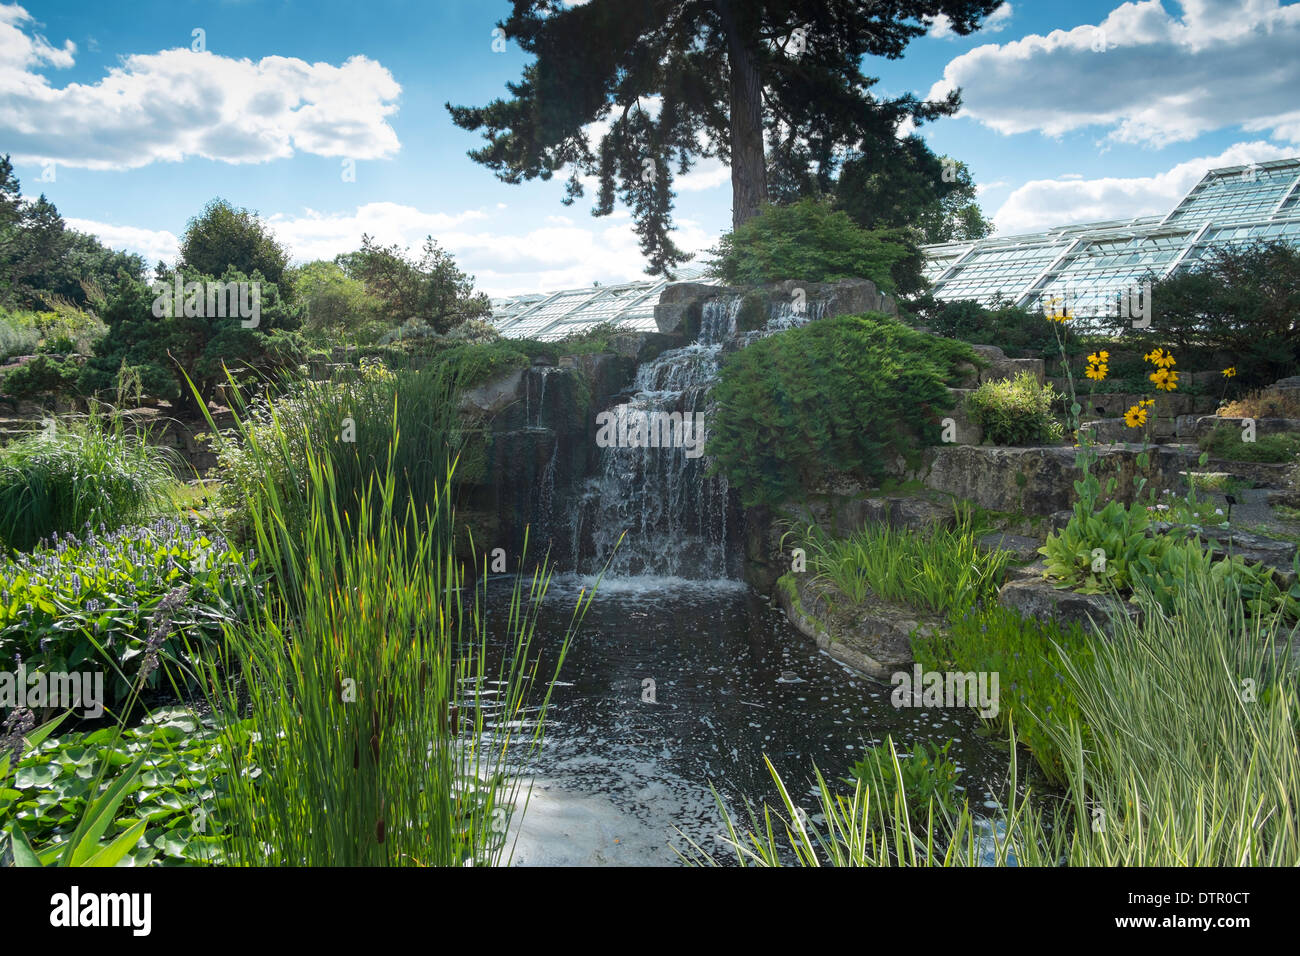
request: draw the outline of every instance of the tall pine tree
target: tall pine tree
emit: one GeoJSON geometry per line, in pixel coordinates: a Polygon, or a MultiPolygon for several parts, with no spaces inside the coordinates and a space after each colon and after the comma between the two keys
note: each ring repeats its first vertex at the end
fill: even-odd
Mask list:
{"type": "Polygon", "coordinates": [[[862,72],[864,57],[896,58],[942,14],[958,34],[972,33],[1002,0],[637,0],[594,0],[571,8],[556,0],[515,0],[512,15],[498,26],[533,57],[518,82],[507,84],[510,96],[481,107],[447,106],[455,123],[466,130],[482,130],[487,145],[469,154],[508,183],[549,177],[568,169],[566,204],[583,195],[582,176],[596,176],[599,186],[594,215],[611,214],[617,197],[630,207],[651,274],[663,274],[686,257],[671,240],[672,180],[701,158],[716,157],[731,166],[734,227],[752,218],[769,198],[765,142],[797,143],[820,164],[832,167],[847,149],[865,150],[908,118],[919,123],[956,112],[960,100],[955,92],[935,103],[911,95],[883,99],[870,92],[876,80],[862,72]]]}

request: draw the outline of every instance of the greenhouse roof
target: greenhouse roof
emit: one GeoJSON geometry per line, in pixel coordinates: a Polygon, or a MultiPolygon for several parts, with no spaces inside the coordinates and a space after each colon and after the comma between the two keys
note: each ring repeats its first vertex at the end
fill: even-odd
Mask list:
{"type": "Polygon", "coordinates": [[[926,276],[933,284],[933,294],[940,300],[974,299],[989,305],[1000,298],[1025,307],[1054,299],[1067,302],[1076,315],[1099,315],[1112,308],[1117,296],[1131,292],[1148,273],[1162,278],[1189,267],[1208,250],[1263,239],[1279,239],[1300,244],[1300,158],[1210,170],[1168,214],[1061,227],[1039,233],[923,246],[926,276]]]}
{"type": "MultiPolygon", "coordinates": [[[[1261,239],[1280,239],[1300,245],[1300,158],[1210,170],[1168,214],[1059,227],[1038,233],[923,246],[926,276],[933,284],[933,294],[940,300],[974,299],[990,305],[1000,298],[1026,307],[1054,299],[1065,301],[1076,316],[1101,315],[1150,273],[1162,278],[1188,267],[1209,250],[1261,239]]],[[[670,280],[718,284],[699,268],[681,271],[673,280],[657,279],[492,300],[492,321],[504,336],[552,340],[578,333],[603,322],[617,322],[633,330],[655,331],[653,309],[670,280]]]]}

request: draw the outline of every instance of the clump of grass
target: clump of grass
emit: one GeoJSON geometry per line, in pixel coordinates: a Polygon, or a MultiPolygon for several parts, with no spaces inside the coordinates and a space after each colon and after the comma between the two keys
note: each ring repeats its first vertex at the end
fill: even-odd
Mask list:
{"type": "MultiPolygon", "coordinates": [[[[743,833],[721,802],[730,847],[740,865],[935,866],[995,865],[1150,866],[1294,866],[1300,863],[1300,823],[1295,802],[1300,791],[1300,753],[1295,745],[1300,713],[1296,666],[1286,647],[1279,648],[1280,618],[1248,617],[1232,582],[1198,575],[1183,582],[1169,611],[1147,596],[1143,620],[1119,619],[1108,640],[1095,626],[1089,655],[1058,647],[1065,684],[1078,709],[1068,717],[1022,709],[1025,721],[1038,724],[1063,755],[1068,799],[1062,804],[1039,804],[1031,794],[1017,795],[1016,726],[1011,727],[1010,799],[997,821],[981,821],[966,805],[951,813],[934,799],[915,820],[902,767],[874,786],[859,781],[851,795],[834,792],[817,773],[818,824],[793,798],[768,761],[781,803],[750,815],[750,826],[743,833]]],[[[716,863],[714,856],[692,844],[692,862],[716,863]]]]}
{"type": "Polygon", "coordinates": [[[1295,461],[1300,454],[1300,434],[1291,433],[1259,435],[1252,441],[1243,441],[1243,430],[1231,424],[1220,424],[1199,440],[1199,447],[1215,458],[1238,461],[1279,463],[1295,461]]]}
{"type": "Polygon", "coordinates": [[[127,430],[119,414],[94,410],[81,421],[47,420],[44,428],[12,443],[0,452],[0,542],[12,549],[27,550],[54,533],[81,532],[86,526],[116,528],[166,504],[177,458],[172,450],[149,444],[146,436],[127,430]]]}
{"type": "Polygon", "coordinates": [[[1300,419],[1300,397],[1292,390],[1269,388],[1253,391],[1240,398],[1222,403],[1217,412],[1218,416],[1227,417],[1268,418],[1272,417],[1300,419]]]}
{"type": "Polygon", "coordinates": [[[856,605],[867,601],[871,595],[883,600],[904,603],[920,611],[942,613],[986,599],[996,591],[1010,555],[1003,551],[983,552],[976,544],[977,531],[968,515],[963,515],[954,529],[935,526],[921,534],[873,522],[847,538],[832,538],[816,526],[809,526],[803,536],[811,571],[820,579],[832,583],[856,605]]]}

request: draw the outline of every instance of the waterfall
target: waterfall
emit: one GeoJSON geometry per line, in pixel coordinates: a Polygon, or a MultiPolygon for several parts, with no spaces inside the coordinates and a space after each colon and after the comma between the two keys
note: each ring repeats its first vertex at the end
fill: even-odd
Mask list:
{"type": "MultiPolygon", "coordinates": [[[[643,443],[602,447],[596,476],[589,481],[573,513],[571,529],[573,555],[588,555],[581,569],[594,574],[614,554],[608,573],[613,576],[658,575],[710,580],[736,576],[738,558],[728,559],[729,488],[724,476],[708,476],[709,458],[677,441],[669,447],[645,447],[643,443]]],[[[739,334],[736,319],[743,299],[733,295],[711,300],[703,305],[699,334],[695,343],[666,352],[638,368],[630,399],[610,410],[610,417],[618,426],[639,420],[662,421],[672,414],[686,422],[702,414],[706,432],[711,413],[710,395],[725,350],[746,345],[753,339],[821,317],[820,303],[796,311],[787,303],[773,303],[766,329],[739,334]]]]}

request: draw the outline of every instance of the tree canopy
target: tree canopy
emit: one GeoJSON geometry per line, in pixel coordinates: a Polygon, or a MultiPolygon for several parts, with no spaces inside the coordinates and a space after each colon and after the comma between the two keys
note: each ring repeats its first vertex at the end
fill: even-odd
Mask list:
{"type": "Polygon", "coordinates": [[[253,212],[235,206],[223,199],[217,198],[209,202],[200,215],[189,221],[180,245],[180,262],[184,266],[206,276],[221,277],[231,268],[249,277],[258,272],[266,282],[281,284],[289,259],[288,251],[275,239],[268,226],[253,212]]]}
{"type": "Polygon", "coordinates": [[[863,72],[864,57],[900,58],[911,40],[926,33],[933,18],[945,15],[955,33],[968,35],[1001,0],[652,0],[631,4],[618,0],[595,0],[573,8],[552,0],[515,0],[511,16],[500,24],[505,36],[534,56],[519,81],[506,84],[510,95],[482,107],[446,105],[458,127],[482,131],[487,144],[469,154],[509,184],[568,172],[566,203],[584,195],[583,177],[595,177],[599,184],[594,215],[611,214],[617,196],[631,209],[649,272],[662,275],[687,257],[671,239],[674,176],[687,173],[700,158],[715,157],[731,166],[734,228],[753,217],[769,199],[765,138],[776,151],[801,152],[821,170],[832,171],[852,148],[867,156],[894,137],[901,121],[923,122],[955,112],[960,102],[955,90],[940,102],[922,101],[911,94],[886,99],[871,92],[876,80],[863,72]]]}
{"type": "Polygon", "coordinates": [[[438,246],[431,236],[427,237],[418,261],[399,245],[381,246],[370,235],[363,235],[362,249],[335,258],[348,277],[363,283],[367,292],[379,302],[378,311],[387,325],[398,326],[412,322],[426,325],[436,332],[444,332],[468,319],[491,314],[490,302],[486,295],[474,293],[474,277],[466,274],[458,268],[452,255],[438,246]]]}

